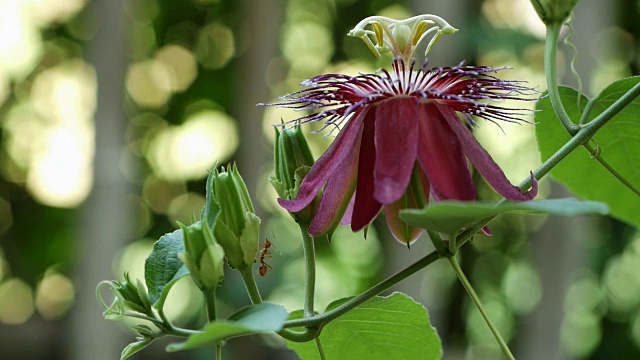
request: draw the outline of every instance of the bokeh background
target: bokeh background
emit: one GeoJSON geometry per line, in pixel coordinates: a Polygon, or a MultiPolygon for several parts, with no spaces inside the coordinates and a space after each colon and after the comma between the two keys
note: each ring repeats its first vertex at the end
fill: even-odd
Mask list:
{"type": "MultiPolygon", "coordinates": [[[[453,66],[463,60],[472,64],[515,67],[501,76],[524,79],[544,90],[543,59],[544,29],[527,0],[405,0],[0,0],[0,346],[2,359],[115,359],[135,335],[122,323],[104,321],[94,293],[99,280],[118,279],[128,270],[132,279],[143,278],[142,265],[156,239],[203,208],[205,173],[213,163],[237,162],[263,220],[263,236],[276,244],[270,272],[257,282],[265,297],[292,310],[302,307],[302,253],[294,224],[277,206],[275,193],[265,180],[272,171],[273,124],[299,116],[292,111],[254,106],[298,89],[300,81],[324,72],[367,73],[382,66],[359,40],[345,35],[361,19],[372,14],[400,18],[422,13],[437,13],[462,31],[439,42],[429,59],[434,66],[453,66]]],[[[640,232],[614,219],[600,217],[562,218],[504,216],[492,224],[493,237],[479,237],[463,250],[463,264],[492,317],[519,359],[640,359],[640,232]]],[[[575,42],[580,54],[576,64],[587,94],[592,95],[617,78],[639,73],[640,4],[634,0],[582,0],[575,10],[575,42]]],[[[394,242],[379,218],[366,240],[341,229],[332,244],[319,243],[317,300],[320,310],[332,300],[359,292],[432,250],[427,238],[420,239],[410,250],[394,242]]],[[[496,342],[446,264],[437,263],[395,287],[425,305],[444,343],[445,359],[500,359],[496,342]]],[[[482,124],[476,135],[516,184],[540,163],[531,126],[482,124]]],[[[187,277],[172,290],[167,313],[178,325],[197,327],[203,325],[202,299],[187,277]]],[[[275,337],[255,336],[229,341],[224,354],[227,359],[296,359],[275,337]]],[[[237,275],[228,270],[224,287],[219,292],[223,315],[249,302],[237,275]]],[[[137,355],[136,359],[212,359],[210,349],[165,355],[163,339],[137,355]]],[[[577,84],[567,69],[572,52],[563,44],[560,53],[562,83],[577,84]]],[[[570,194],[547,178],[541,182],[541,197],[562,197],[570,194]]],[[[331,140],[314,134],[309,138],[317,157],[331,140]]],[[[477,177],[481,199],[492,200],[497,196],[477,177]]]]}

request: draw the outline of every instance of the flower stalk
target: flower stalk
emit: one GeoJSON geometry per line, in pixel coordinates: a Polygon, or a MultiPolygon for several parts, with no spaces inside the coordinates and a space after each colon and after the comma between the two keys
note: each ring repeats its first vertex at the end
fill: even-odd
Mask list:
{"type": "Polygon", "coordinates": [[[447,258],[463,286],[477,307],[485,321],[489,327],[499,344],[505,356],[510,360],[515,360],[515,359],[508,346],[491,320],[474,289],[466,277],[454,255],[447,256],[447,258]]]}

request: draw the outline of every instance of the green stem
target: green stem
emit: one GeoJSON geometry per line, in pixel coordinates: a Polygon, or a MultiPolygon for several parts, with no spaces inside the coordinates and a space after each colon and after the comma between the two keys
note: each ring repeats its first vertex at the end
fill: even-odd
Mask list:
{"type": "Polygon", "coordinates": [[[439,259],[441,255],[436,251],[432,252],[413,264],[379,283],[368,290],[358,295],[341,305],[323,314],[317,315],[311,318],[298,319],[285,322],[284,328],[299,327],[321,327],[372,298],[411,275],[439,259]]]}
{"type": "Polygon", "coordinates": [[[222,347],[218,345],[216,347],[216,359],[218,360],[222,360],[222,347]]]}
{"type": "Polygon", "coordinates": [[[308,327],[301,331],[295,331],[288,329],[284,329],[277,333],[282,337],[293,342],[307,342],[312,340],[318,337],[320,333],[319,327],[308,327]]]}
{"type": "Polygon", "coordinates": [[[304,317],[310,317],[314,316],[314,300],[316,276],[315,253],[313,237],[309,236],[307,226],[300,225],[303,249],[306,267],[305,287],[304,310],[304,317]]]}
{"type": "Polygon", "coordinates": [[[572,122],[563,105],[559,94],[557,80],[557,71],[556,60],[557,44],[560,30],[562,24],[554,23],[547,26],[547,33],[545,45],[544,65],[546,76],[548,92],[552,106],[558,118],[569,134],[573,136],[579,131],[580,127],[576,125],[572,122]]]}
{"type": "Polygon", "coordinates": [[[166,329],[164,330],[164,334],[179,337],[189,337],[193,335],[202,333],[202,331],[193,330],[189,329],[185,329],[172,326],[171,329],[166,329]]]}
{"type": "Polygon", "coordinates": [[[315,342],[316,340],[316,344],[318,351],[319,355],[321,359],[322,360],[326,360],[326,359],[321,342],[320,337],[316,337],[315,342]]]}
{"type": "Polygon", "coordinates": [[[450,254],[454,255],[456,254],[458,249],[457,242],[457,233],[452,233],[449,238],[449,245],[448,249],[450,253],[450,254]]]}
{"type": "Polygon", "coordinates": [[[252,304],[260,304],[262,301],[262,299],[257,286],[253,272],[251,267],[246,268],[246,269],[239,271],[241,275],[252,304]]]}
{"type": "Polygon", "coordinates": [[[515,360],[515,358],[508,347],[506,343],[499,333],[497,329],[490,319],[489,315],[484,308],[479,298],[463,272],[458,262],[454,256],[449,256],[447,258],[457,275],[462,284],[478,308],[481,314],[497,340],[505,356],[510,360],[515,360]]]}
{"type": "Polygon", "coordinates": [[[585,143],[584,146],[589,152],[594,159],[595,159],[616,178],[634,193],[640,196],[640,190],[638,189],[620,174],[600,156],[598,150],[593,148],[589,143],[585,143]]]}
{"type": "MultiPolygon", "coordinates": [[[[535,178],[539,180],[543,177],[554,167],[574,150],[579,146],[584,144],[604,126],[608,121],[640,95],[640,83],[638,83],[624,95],[617,100],[604,111],[586,125],[580,128],[577,134],[574,136],[541,165],[534,173],[535,178]]],[[[463,245],[495,217],[490,217],[477,222],[467,228],[457,237],[458,249],[463,245]]],[[[519,186],[523,190],[529,189],[531,185],[531,178],[527,177],[519,186]]],[[[495,205],[500,205],[506,202],[506,199],[503,199],[495,205]]]]}
{"type": "Polygon", "coordinates": [[[216,306],[215,289],[210,289],[212,290],[204,290],[203,292],[205,299],[207,314],[209,322],[212,322],[216,320],[216,306]]]}
{"type": "Polygon", "coordinates": [[[438,253],[442,256],[446,256],[448,253],[448,249],[446,245],[441,237],[438,232],[432,230],[426,229],[427,232],[434,246],[438,253]]]}

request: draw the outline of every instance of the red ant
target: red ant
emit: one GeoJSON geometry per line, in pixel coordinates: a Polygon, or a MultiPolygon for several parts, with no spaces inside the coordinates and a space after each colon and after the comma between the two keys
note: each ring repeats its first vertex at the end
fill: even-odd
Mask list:
{"type": "Polygon", "coordinates": [[[258,270],[258,272],[261,276],[265,276],[268,270],[273,268],[267,264],[264,260],[266,259],[264,258],[272,258],[271,253],[269,250],[272,244],[271,243],[268,239],[265,239],[265,242],[260,252],[259,262],[261,264],[258,270]]]}

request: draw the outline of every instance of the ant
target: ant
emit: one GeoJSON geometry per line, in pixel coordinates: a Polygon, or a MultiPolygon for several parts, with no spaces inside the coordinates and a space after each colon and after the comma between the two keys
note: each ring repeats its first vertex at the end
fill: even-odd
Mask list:
{"type": "Polygon", "coordinates": [[[258,270],[258,272],[261,276],[265,276],[269,269],[273,268],[267,264],[264,260],[266,259],[264,258],[270,258],[272,257],[271,253],[269,249],[272,245],[272,243],[267,239],[265,239],[265,242],[260,252],[259,262],[261,264],[258,270]]]}

